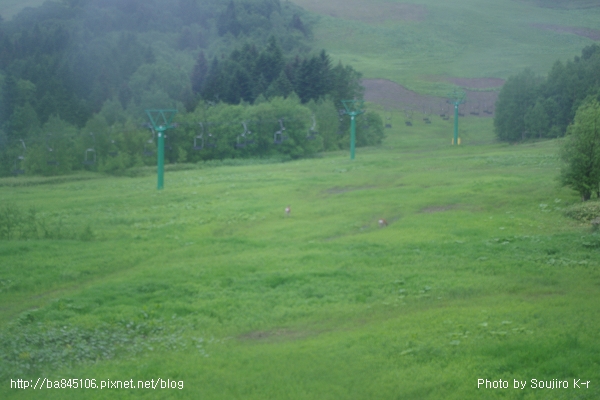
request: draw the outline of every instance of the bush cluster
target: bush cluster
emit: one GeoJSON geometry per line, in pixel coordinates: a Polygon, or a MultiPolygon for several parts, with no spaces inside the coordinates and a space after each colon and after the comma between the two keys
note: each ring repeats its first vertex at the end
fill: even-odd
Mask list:
{"type": "Polygon", "coordinates": [[[24,210],[14,203],[6,203],[0,207],[0,240],[19,240],[42,239],[52,239],[57,240],[64,239],[90,241],[94,239],[95,235],[90,225],[86,225],[81,231],[70,229],[66,229],[63,225],[61,219],[49,221],[48,219],[40,217],[37,211],[34,207],[24,210]]]}
{"type": "Polygon", "coordinates": [[[589,222],[595,219],[600,217],[600,201],[589,201],[587,202],[579,203],[568,207],[564,210],[564,214],[569,217],[582,222],[589,222]]]}

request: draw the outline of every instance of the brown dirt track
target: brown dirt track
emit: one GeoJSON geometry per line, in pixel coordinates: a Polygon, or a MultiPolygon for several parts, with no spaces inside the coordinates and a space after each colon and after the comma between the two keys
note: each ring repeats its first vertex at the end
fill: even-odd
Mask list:
{"type": "MultiPolygon", "coordinates": [[[[365,79],[361,82],[365,88],[365,100],[382,106],[387,109],[406,110],[426,114],[448,114],[453,113],[453,106],[449,104],[447,98],[423,95],[409,90],[392,81],[381,79],[365,79]]],[[[489,117],[494,117],[494,106],[498,96],[498,91],[492,89],[497,89],[505,82],[501,79],[493,78],[470,79],[466,78],[449,78],[448,81],[462,87],[466,94],[466,102],[459,107],[459,113],[470,116],[489,117]],[[468,90],[470,89],[481,89],[479,90],[468,90]]]]}
{"type": "Polygon", "coordinates": [[[320,14],[333,17],[370,23],[380,23],[386,21],[423,21],[426,17],[428,12],[426,6],[415,4],[388,2],[390,1],[378,1],[368,2],[364,0],[293,0],[291,1],[307,10],[320,14]]]}
{"type": "Polygon", "coordinates": [[[531,24],[531,26],[537,28],[551,31],[561,33],[569,33],[588,38],[596,41],[600,40],[600,30],[585,28],[573,27],[557,25],[545,24],[531,24]]]}

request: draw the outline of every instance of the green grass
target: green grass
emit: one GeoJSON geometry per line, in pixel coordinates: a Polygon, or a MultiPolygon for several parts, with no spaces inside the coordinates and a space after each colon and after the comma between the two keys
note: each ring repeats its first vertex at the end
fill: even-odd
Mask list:
{"type": "Polygon", "coordinates": [[[340,60],[363,72],[365,78],[386,78],[418,92],[445,96],[452,86],[444,79],[450,77],[482,78],[487,77],[506,78],[528,67],[540,74],[546,74],[556,60],[567,61],[580,54],[583,47],[593,44],[593,40],[573,34],[541,29],[531,24],[567,26],[600,30],[600,8],[546,8],[537,6],[536,2],[505,0],[464,0],[447,2],[438,0],[417,0],[409,3],[425,11],[420,18],[412,18],[410,11],[396,8],[407,3],[393,0],[369,2],[361,0],[318,2],[314,0],[292,0],[297,4],[315,12],[317,24],[314,33],[317,47],[325,48],[335,61],[340,60]]]}
{"type": "Polygon", "coordinates": [[[557,187],[557,142],[549,141],[514,146],[493,143],[491,120],[467,118],[461,123],[463,147],[450,147],[452,124],[436,118],[431,125],[417,123],[411,128],[395,125],[382,147],[358,149],[355,161],[350,161],[347,152],[325,154],[321,158],[274,164],[208,167],[167,172],[164,191],[156,192],[154,175],[123,179],[84,174],[46,185],[43,178],[8,178],[0,180],[0,207],[11,203],[24,210],[34,206],[49,228],[62,224],[63,239],[0,241],[0,377],[2,397],[39,398],[43,394],[10,388],[10,379],[65,378],[132,380],[170,379],[184,382],[184,390],[46,390],[43,398],[83,398],[338,399],[597,398],[599,375],[598,314],[600,237],[586,225],[563,216],[563,208],[578,201],[576,193],[557,187]],[[513,380],[592,380],[589,390],[477,390],[478,378],[513,380]],[[379,230],[376,219],[386,218],[390,226],[379,230]],[[283,209],[290,203],[293,215],[286,219],[283,209]],[[82,234],[91,226],[91,239],[82,234]]]}

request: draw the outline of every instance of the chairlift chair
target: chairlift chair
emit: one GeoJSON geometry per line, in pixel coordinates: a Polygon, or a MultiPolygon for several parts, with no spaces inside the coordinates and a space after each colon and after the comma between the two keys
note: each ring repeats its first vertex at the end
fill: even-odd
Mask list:
{"type": "Polygon", "coordinates": [[[197,135],[199,136],[194,137],[193,150],[199,151],[204,149],[204,141],[203,134],[197,135]]]}
{"type": "Polygon", "coordinates": [[[85,150],[83,165],[94,165],[96,162],[96,152],[94,148],[89,148],[85,150]]]}
{"type": "Polygon", "coordinates": [[[153,145],[153,139],[149,139],[148,141],[144,143],[143,155],[146,156],[152,156],[154,155],[154,151],[151,149],[151,145],[153,145]]]}
{"type": "Polygon", "coordinates": [[[486,114],[491,115],[493,112],[488,108],[488,104],[485,102],[484,101],[483,108],[484,108],[483,112],[486,114]]]}
{"type": "Polygon", "coordinates": [[[25,159],[25,155],[26,147],[24,142],[23,139],[19,139],[22,145],[23,149],[23,153],[16,158],[14,164],[14,168],[12,172],[15,176],[24,174],[25,172],[23,168],[23,163],[25,159]]]}
{"type": "Polygon", "coordinates": [[[207,139],[205,146],[208,148],[215,148],[216,146],[216,140],[211,133],[209,133],[207,139]]]}
{"type": "Polygon", "coordinates": [[[312,125],[307,135],[307,139],[310,140],[315,140],[318,133],[319,132],[315,131],[316,125],[316,121],[314,113],[312,116],[312,125]]]}
{"type": "Polygon", "coordinates": [[[203,138],[204,132],[204,127],[202,123],[203,122],[199,122],[199,126],[201,127],[202,132],[198,135],[194,137],[193,147],[193,151],[194,150],[198,151],[203,150],[204,146],[204,136],[203,138]]]}
{"type": "Polygon", "coordinates": [[[112,147],[110,151],[108,153],[111,157],[115,157],[118,155],[118,151],[117,148],[116,143],[114,140],[110,140],[112,147]]]}
{"type": "Polygon", "coordinates": [[[405,121],[405,125],[408,126],[412,126],[412,118],[413,112],[411,111],[405,110],[405,117],[406,117],[405,121]]]}
{"type": "Polygon", "coordinates": [[[246,146],[245,135],[243,134],[237,136],[235,147],[238,148],[245,148],[246,146]],[[242,138],[244,139],[241,139],[242,138]]]}
{"type": "Polygon", "coordinates": [[[90,134],[92,136],[94,144],[92,147],[86,149],[84,153],[84,159],[83,164],[86,165],[92,165],[96,163],[95,139],[94,135],[91,131],[90,134]]]}
{"type": "Polygon", "coordinates": [[[283,132],[285,129],[284,125],[283,124],[283,119],[279,119],[278,121],[280,125],[280,130],[275,132],[274,135],[274,144],[282,144],[285,139],[283,132]]]}
{"type": "Polygon", "coordinates": [[[246,145],[250,145],[255,143],[255,140],[251,138],[252,132],[247,129],[247,125],[246,122],[242,122],[242,124],[244,128],[244,132],[242,135],[245,139],[245,141],[246,145]]]}
{"type": "Polygon", "coordinates": [[[151,138],[147,140],[148,141],[144,143],[143,154],[145,156],[153,156],[154,154],[154,148],[153,150],[154,144],[154,140],[155,132],[153,128],[150,124],[146,124],[143,126],[147,126],[151,130],[152,136],[151,138]]]}
{"type": "Polygon", "coordinates": [[[56,166],[60,164],[59,163],[56,159],[55,155],[54,150],[49,144],[49,138],[52,134],[51,135],[50,133],[46,135],[46,146],[48,155],[47,164],[48,165],[56,166]]]}
{"type": "Polygon", "coordinates": [[[18,176],[16,175],[21,175],[25,173],[23,166],[24,156],[18,156],[17,159],[15,159],[14,167],[12,171],[13,175],[18,176]]]}

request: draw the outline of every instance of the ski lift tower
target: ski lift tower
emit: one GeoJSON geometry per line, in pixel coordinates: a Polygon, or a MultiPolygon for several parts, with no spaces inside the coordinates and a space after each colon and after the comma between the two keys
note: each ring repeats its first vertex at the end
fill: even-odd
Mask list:
{"type": "Polygon", "coordinates": [[[450,100],[454,106],[454,136],[452,144],[458,145],[458,122],[459,114],[458,116],[459,105],[465,102],[466,93],[462,91],[457,91],[456,89],[451,93],[449,95],[450,100]]]}
{"type": "Polygon", "coordinates": [[[164,187],[164,158],[165,136],[164,132],[168,129],[174,128],[176,126],[171,122],[178,110],[170,109],[158,109],[154,110],[145,110],[155,132],[157,132],[158,137],[157,166],[157,189],[161,191],[164,187]]]}
{"type": "Polygon", "coordinates": [[[365,112],[362,109],[364,102],[361,100],[342,100],[342,105],[343,103],[345,109],[345,113],[351,117],[351,133],[350,154],[350,158],[352,161],[355,157],[355,147],[356,125],[356,116],[357,116],[365,112]]]}

